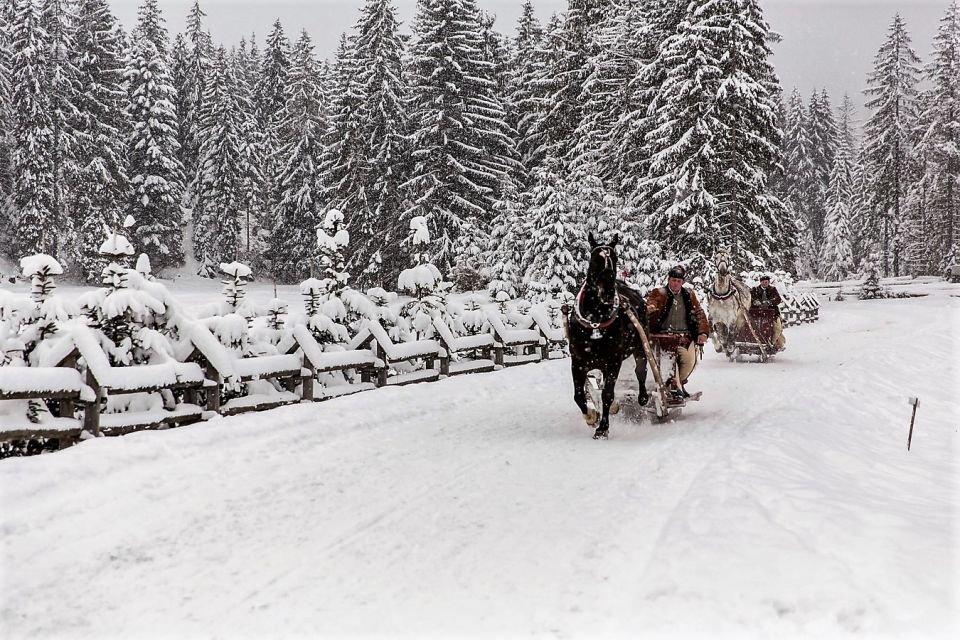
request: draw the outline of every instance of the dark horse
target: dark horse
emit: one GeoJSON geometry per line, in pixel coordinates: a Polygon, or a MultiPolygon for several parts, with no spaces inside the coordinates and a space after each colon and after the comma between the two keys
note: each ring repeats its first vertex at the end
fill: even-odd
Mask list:
{"type": "Polygon", "coordinates": [[[642,325],[646,328],[646,306],[641,294],[617,279],[617,257],[616,246],[620,239],[616,233],[609,243],[600,244],[591,233],[589,237],[591,255],[585,281],[568,315],[567,324],[574,388],[574,399],[589,424],[594,424],[588,414],[585,386],[588,372],[594,369],[601,370],[603,377],[602,404],[594,439],[607,438],[610,410],[615,398],[615,387],[622,363],[629,356],[635,356],[637,377],[639,382],[639,401],[642,406],[648,400],[644,385],[646,374],[646,361],[641,340],[625,310],[630,307],[642,325]]]}

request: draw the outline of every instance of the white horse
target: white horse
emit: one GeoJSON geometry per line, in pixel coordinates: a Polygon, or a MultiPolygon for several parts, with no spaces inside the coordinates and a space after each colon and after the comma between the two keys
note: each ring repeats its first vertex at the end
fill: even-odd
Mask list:
{"type": "Polygon", "coordinates": [[[730,271],[730,257],[727,251],[719,250],[714,258],[717,274],[709,290],[708,312],[711,324],[712,341],[717,352],[724,352],[729,358],[734,350],[736,337],[740,329],[748,319],[748,314],[751,303],[750,289],[741,282],[733,277],[730,271]]]}

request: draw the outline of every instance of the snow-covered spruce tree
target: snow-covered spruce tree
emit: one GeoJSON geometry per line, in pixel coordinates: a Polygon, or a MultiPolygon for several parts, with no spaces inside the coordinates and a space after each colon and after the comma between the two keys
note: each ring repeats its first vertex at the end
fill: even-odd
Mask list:
{"type": "Polygon", "coordinates": [[[207,77],[210,73],[216,55],[210,34],[203,28],[203,19],[206,15],[200,8],[199,0],[194,0],[187,17],[185,36],[186,43],[185,54],[185,66],[183,70],[183,84],[177,87],[179,100],[180,159],[187,176],[195,176],[200,170],[201,147],[205,142],[204,101],[209,90],[207,86],[207,77]]]}
{"type": "Polygon", "coordinates": [[[335,315],[341,315],[336,312],[342,309],[342,305],[331,305],[330,293],[328,289],[329,283],[316,278],[309,278],[300,283],[300,290],[304,298],[306,314],[306,326],[313,336],[321,345],[343,343],[350,339],[346,327],[328,314],[332,307],[335,315]]]}
{"type": "Polygon", "coordinates": [[[307,33],[303,32],[295,47],[287,85],[287,96],[280,127],[290,137],[279,153],[279,172],[274,180],[279,189],[279,199],[272,215],[273,226],[270,239],[270,253],[275,277],[279,280],[290,283],[313,273],[315,265],[313,261],[316,227],[319,222],[320,204],[323,199],[322,176],[320,167],[324,118],[319,68],[313,54],[313,45],[307,33]]]}
{"type": "Polygon", "coordinates": [[[783,205],[767,191],[766,180],[778,163],[780,131],[776,127],[775,103],[766,88],[769,47],[765,22],[746,22],[741,14],[732,10],[741,0],[695,0],[690,3],[679,31],[662,45],[660,58],[667,67],[667,76],[652,103],[658,125],[646,137],[652,163],[644,187],[652,199],[651,233],[669,250],[705,264],[718,246],[732,246],[734,251],[766,257],[773,255],[773,240],[788,248],[795,239],[793,230],[783,226],[783,205]]]}
{"type": "MultiPolygon", "coordinates": [[[[155,39],[146,35],[153,32],[160,41],[166,41],[165,29],[155,29],[160,19],[142,8],[138,25],[134,32],[131,52],[125,75],[129,99],[127,115],[132,131],[128,145],[128,174],[132,189],[128,212],[136,218],[137,226],[131,231],[136,243],[149,256],[155,268],[177,266],[183,262],[183,211],[181,205],[183,189],[183,170],[178,158],[177,121],[172,102],[175,91],[171,83],[165,60],[167,52],[156,49],[155,39]]],[[[154,0],[148,0],[143,7],[155,6],[154,0]]]]}
{"type": "Polygon", "coordinates": [[[932,219],[935,224],[924,238],[924,252],[937,261],[932,266],[938,274],[951,263],[949,256],[956,253],[956,246],[960,239],[957,229],[960,215],[960,8],[954,0],[947,9],[934,40],[934,50],[925,74],[929,88],[925,111],[921,116],[927,127],[919,144],[927,161],[925,178],[929,184],[928,196],[932,219]]]}
{"type": "Polygon", "coordinates": [[[409,217],[425,216],[432,236],[431,259],[446,274],[458,262],[453,247],[464,221],[475,219],[478,229],[489,225],[493,204],[518,164],[513,155],[513,134],[504,120],[504,112],[491,75],[491,65],[483,59],[478,17],[474,0],[425,0],[420,3],[415,23],[410,75],[411,79],[412,176],[405,184],[413,204],[404,214],[409,217]]]}
{"type": "Polygon", "coordinates": [[[350,236],[342,212],[336,209],[329,209],[323,216],[322,222],[317,226],[317,252],[315,260],[326,287],[326,293],[337,297],[348,286],[349,274],[346,269],[344,254],[350,241],[350,236]]]}
{"type": "Polygon", "coordinates": [[[400,315],[401,319],[405,319],[415,339],[431,338],[435,332],[432,322],[433,317],[445,315],[445,302],[446,294],[450,287],[450,283],[444,282],[440,272],[429,260],[430,237],[426,218],[417,215],[409,221],[412,234],[413,266],[401,272],[398,281],[398,289],[411,297],[410,301],[403,305],[400,315]]]}
{"type": "Polygon", "coordinates": [[[587,61],[599,52],[601,46],[596,37],[610,0],[569,0],[558,39],[552,42],[558,48],[551,52],[546,71],[552,78],[551,89],[545,112],[538,122],[538,131],[543,137],[544,150],[551,156],[568,160],[574,146],[576,130],[583,118],[585,97],[583,90],[589,74],[587,61]]]}
{"type": "Polygon", "coordinates": [[[0,4],[0,247],[0,255],[12,258],[16,243],[14,241],[14,221],[11,217],[8,205],[12,189],[11,176],[12,128],[11,98],[12,94],[11,82],[13,50],[11,44],[12,30],[15,18],[16,4],[10,0],[0,4]]]}
{"type": "Polygon", "coordinates": [[[613,132],[621,116],[628,108],[630,97],[628,85],[639,73],[639,59],[642,54],[641,49],[646,43],[644,31],[648,25],[641,3],[622,4],[612,1],[604,7],[600,24],[596,25],[594,53],[586,61],[586,76],[581,97],[583,113],[575,131],[570,156],[571,165],[581,167],[598,176],[612,175],[615,163],[608,150],[612,141],[613,132]]]}
{"type": "Polygon", "coordinates": [[[240,46],[227,58],[232,72],[233,97],[236,103],[237,140],[239,145],[239,162],[237,174],[241,196],[238,212],[241,229],[240,253],[248,264],[261,266],[264,245],[261,233],[264,215],[262,199],[264,176],[262,169],[264,159],[263,137],[256,119],[256,108],[253,101],[253,91],[249,79],[254,60],[246,49],[245,41],[241,40],[240,46]]]}
{"type": "Polygon", "coordinates": [[[783,180],[782,186],[789,212],[801,234],[800,246],[795,266],[800,272],[807,276],[811,275],[817,263],[817,257],[812,237],[809,232],[809,219],[813,215],[811,205],[818,196],[816,171],[813,162],[814,154],[809,136],[808,114],[798,90],[794,88],[789,99],[786,116],[787,126],[784,137],[783,180]]]}
{"type": "Polygon", "coordinates": [[[222,46],[218,51],[208,79],[200,130],[203,143],[200,149],[200,162],[192,190],[194,194],[194,250],[202,272],[211,276],[220,262],[238,260],[244,245],[243,233],[252,203],[251,198],[260,180],[259,168],[256,164],[257,154],[250,149],[251,107],[238,87],[241,81],[222,46]]]}
{"type": "Polygon", "coordinates": [[[929,170],[931,147],[925,143],[929,140],[925,135],[930,129],[930,114],[929,101],[932,97],[928,90],[919,95],[916,104],[918,117],[912,123],[909,142],[910,151],[905,176],[906,190],[903,207],[903,217],[898,240],[902,248],[901,257],[903,272],[912,275],[933,273],[939,260],[936,249],[937,226],[936,213],[931,201],[933,178],[929,170]]]}
{"type": "Polygon", "coordinates": [[[879,282],[880,278],[879,258],[876,253],[871,253],[864,261],[861,275],[863,282],[858,295],[860,299],[872,299],[884,297],[884,292],[879,282]]]}
{"type": "Polygon", "coordinates": [[[880,267],[883,275],[900,275],[900,247],[897,239],[906,189],[905,177],[909,151],[909,129],[914,117],[919,58],[912,48],[904,20],[899,13],[893,19],[886,39],[875,57],[874,68],[868,77],[868,87],[865,92],[870,98],[866,106],[874,111],[865,125],[865,140],[870,202],[871,224],[879,230],[880,267]]]}
{"type": "Polygon", "coordinates": [[[168,33],[158,0],[142,0],[137,13],[137,22],[131,34],[131,46],[138,40],[146,39],[153,43],[156,50],[162,54],[166,63],[169,52],[169,38],[168,33]]]}
{"type": "Polygon", "coordinates": [[[367,207],[364,190],[361,183],[365,168],[361,127],[363,99],[357,77],[361,67],[356,59],[356,48],[353,38],[348,39],[345,33],[341,35],[332,72],[333,79],[329,123],[324,121],[324,150],[322,160],[325,189],[324,202],[333,208],[355,211],[365,211],[367,207]]]}
{"type": "Polygon", "coordinates": [[[512,299],[518,297],[523,291],[523,276],[522,265],[528,225],[525,208],[526,204],[525,194],[518,193],[515,187],[504,193],[503,199],[494,204],[495,215],[488,238],[487,250],[485,254],[486,274],[488,279],[487,290],[493,298],[502,290],[512,299]]]}
{"type": "Polygon", "coordinates": [[[814,246],[821,249],[824,239],[824,226],[827,213],[827,201],[830,189],[830,180],[837,148],[838,131],[829,98],[825,90],[819,91],[814,90],[808,105],[808,114],[806,122],[809,129],[807,136],[810,142],[810,157],[814,178],[814,187],[810,193],[807,214],[807,223],[814,241],[814,246]]]}
{"type": "MultiPolygon", "coordinates": [[[[78,108],[78,77],[72,54],[77,49],[75,41],[76,25],[73,3],[66,0],[39,0],[43,28],[45,32],[47,91],[49,95],[53,145],[53,178],[51,194],[51,207],[57,219],[72,221],[67,212],[66,200],[68,185],[77,166],[75,155],[80,145],[75,135],[74,126],[78,108]]],[[[73,250],[77,239],[71,228],[67,245],[73,250]]]]}
{"type": "Polygon", "coordinates": [[[12,192],[11,203],[14,211],[17,245],[16,251],[21,255],[41,253],[56,256],[61,246],[60,231],[67,228],[66,220],[53,207],[53,196],[55,141],[46,66],[46,47],[47,35],[44,30],[38,5],[31,1],[18,3],[11,35],[11,87],[12,93],[10,103],[12,148],[11,163],[12,192]]]}
{"type": "Polygon", "coordinates": [[[624,110],[619,115],[608,145],[604,151],[605,165],[601,177],[608,181],[634,205],[642,207],[645,214],[649,214],[652,201],[643,185],[649,171],[650,157],[646,144],[647,137],[656,125],[657,114],[649,108],[665,78],[669,66],[663,56],[668,52],[660,45],[677,32],[685,11],[685,3],[668,0],[651,0],[644,4],[630,3],[622,15],[622,37],[635,47],[631,60],[624,62],[635,67],[635,73],[624,86],[624,110]]]}
{"type": "Polygon", "coordinates": [[[530,173],[539,162],[538,150],[539,142],[533,134],[534,125],[546,109],[546,98],[536,80],[545,76],[544,30],[537,18],[531,0],[524,0],[513,43],[511,60],[507,74],[507,100],[511,107],[507,113],[507,122],[517,133],[517,143],[522,171],[521,182],[524,187],[528,186],[530,173]]]}
{"type": "Polygon", "coordinates": [[[67,319],[68,315],[61,306],[54,301],[52,295],[56,285],[53,277],[63,274],[63,267],[52,257],[45,254],[36,254],[21,259],[20,263],[23,278],[30,278],[31,286],[30,298],[35,305],[23,319],[19,337],[24,346],[24,357],[29,358],[30,353],[44,340],[58,332],[58,321],[67,319]]]}
{"type": "MultiPolygon", "coordinates": [[[[281,156],[277,152],[287,141],[281,130],[288,93],[287,85],[290,68],[290,44],[284,33],[281,23],[277,20],[267,38],[257,82],[254,86],[255,110],[263,150],[261,170],[263,176],[261,204],[265,213],[264,230],[268,236],[276,226],[273,215],[278,208],[280,186],[277,182],[277,177],[282,170],[281,156]]],[[[266,262],[271,263],[277,258],[273,255],[268,255],[266,262]]]]}
{"type": "Polygon", "coordinates": [[[99,278],[107,259],[96,251],[105,227],[118,228],[126,202],[128,187],[126,146],[127,126],[123,116],[126,99],[123,83],[124,70],[122,45],[115,31],[117,24],[105,0],[80,0],[77,6],[77,24],[73,62],[77,75],[76,108],[73,123],[77,146],[74,152],[75,168],[72,172],[69,197],[69,209],[78,233],[75,255],[83,276],[89,282],[99,278]]]}
{"type": "Polygon", "coordinates": [[[820,272],[823,278],[835,281],[842,280],[849,276],[854,267],[850,236],[849,221],[852,196],[852,174],[846,141],[842,139],[840,145],[834,153],[834,161],[830,179],[830,187],[827,199],[827,216],[824,223],[824,236],[820,272]]]}
{"type": "Polygon", "coordinates": [[[575,254],[581,253],[587,244],[585,231],[580,224],[577,212],[571,207],[567,184],[557,172],[557,164],[549,163],[536,170],[529,211],[530,229],[525,247],[523,265],[528,297],[538,301],[558,290],[575,292],[584,266],[576,261],[575,254]]]}
{"type": "Polygon", "coordinates": [[[348,264],[362,286],[376,285],[382,286],[395,281],[406,259],[400,252],[400,242],[406,235],[401,219],[404,204],[400,187],[406,177],[406,146],[407,120],[405,110],[408,90],[402,67],[403,44],[393,0],[367,0],[356,28],[350,60],[339,61],[334,104],[339,108],[332,116],[331,130],[336,136],[329,150],[336,163],[329,174],[337,179],[327,197],[332,206],[343,207],[346,201],[364,202],[351,221],[353,247],[348,258],[348,264]],[[357,122],[357,132],[348,130],[349,115],[355,113],[357,122]],[[340,77],[346,66],[352,67],[352,83],[340,77]],[[350,159],[350,153],[356,154],[356,160],[350,159]]]}
{"type": "Polygon", "coordinates": [[[165,323],[167,310],[164,303],[146,291],[131,286],[133,279],[139,278],[139,274],[126,266],[135,250],[125,236],[108,230],[107,237],[100,247],[100,251],[110,260],[101,275],[104,287],[85,294],[79,300],[84,312],[112,366],[126,366],[164,361],[171,357],[171,348],[168,340],[158,329],[165,323]]]}

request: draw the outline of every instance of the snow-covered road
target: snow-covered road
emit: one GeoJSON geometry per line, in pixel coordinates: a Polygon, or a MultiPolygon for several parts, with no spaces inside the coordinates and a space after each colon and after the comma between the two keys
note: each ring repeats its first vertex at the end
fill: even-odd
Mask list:
{"type": "Polygon", "coordinates": [[[830,303],[818,323],[788,330],[788,350],[769,364],[730,363],[710,352],[689,385],[705,393],[676,423],[658,425],[615,416],[609,441],[594,441],[572,402],[567,360],[403,388],[387,388],[313,405],[295,406],[171,430],[91,441],[58,454],[0,461],[0,637],[114,638],[383,637],[756,637],[957,637],[958,337],[947,332],[960,318],[960,298],[939,295],[908,300],[830,303]],[[921,396],[912,452],[905,451],[910,395],[921,396]]]}

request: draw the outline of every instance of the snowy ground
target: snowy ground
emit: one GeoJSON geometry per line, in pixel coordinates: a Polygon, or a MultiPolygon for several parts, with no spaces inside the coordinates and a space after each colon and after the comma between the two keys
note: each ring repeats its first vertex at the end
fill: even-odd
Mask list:
{"type": "Polygon", "coordinates": [[[56,454],[0,462],[0,638],[229,638],[404,637],[711,638],[958,638],[958,382],[960,290],[942,288],[921,299],[828,303],[818,324],[788,329],[788,350],[770,364],[730,363],[710,353],[690,384],[705,394],[679,421],[662,426],[615,416],[609,441],[594,441],[573,404],[566,360],[410,387],[381,389],[316,405],[294,406],[165,431],[90,441],[56,454]],[[921,397],[912,451],[905,450],[912,394],[921,397]]]}

